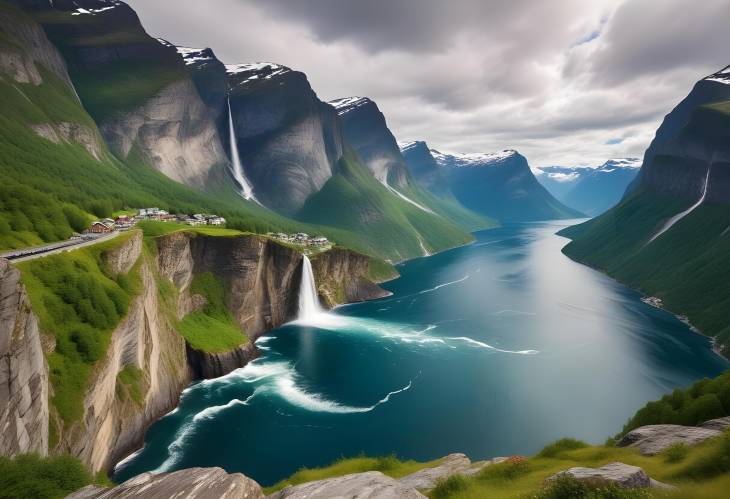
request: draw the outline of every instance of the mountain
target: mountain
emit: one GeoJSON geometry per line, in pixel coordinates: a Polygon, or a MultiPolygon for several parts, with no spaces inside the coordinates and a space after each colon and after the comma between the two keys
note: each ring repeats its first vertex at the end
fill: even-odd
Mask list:
{"type": "Polygon", "coordinates": [[[568,256],[604,271],[633,287],[660,298],[668,309],[685,316],[705,334],[716,337],[719,347],[727,354],[730,350],[730,329],[726,320],[730,302],[730,155],[730,66],[697,82],[689,94],[665,118],[645,154],[640,172],[619,205],[589,222],[564,230],[562,234],[574,240],[563,249],[568,256]]]}
{"type": "Polygon", "coordinates": [[[487,228],[494,225],[493,221],[465,208],[452,196],[439,196],[429,192],[414,181],[396,140],[388,126],[385,117],[374,101],[365,97],[348,97],[329,102],[337,111],[346,143],[352,147],[362,163],[371,171],[373,176],[388,190],[399,198],[424,212],[437,215],[460,227],[470,231],[487,228]]]}
{"type": "Polygon", "coordinates": [[[581,217],[581,213],[565,206],[557,200],[538,182],[530,169],[526,159],[515,150],[507,150],[496,153],[476,153],[470,154],[444,153],[434,149],[428,149],[423,141],[401,145],[401,149],[408,164],[415,177],[424,187],[432,189],[432,192],[442,192],[446,189],[442,185],[448,186],[448,190],[461,204],[475,212],[506,222],[539,220],[581,217]]]}
{"type": "Polygon", "coordinates": [[[596,168],[578,167],[546,167],[535,169],[536,177],[540,183],[544,186],[561,202],[592,217],[604,212],[619,202],[626,190],[638,173],[642,161],[637,158],[621,158],[608,160],[602,165],[596,168]]]}

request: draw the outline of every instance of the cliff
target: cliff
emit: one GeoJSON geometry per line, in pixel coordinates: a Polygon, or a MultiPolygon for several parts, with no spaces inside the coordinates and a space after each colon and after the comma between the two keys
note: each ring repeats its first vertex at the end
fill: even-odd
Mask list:
{"type": "MultiPolygon", "coordinates": [[[[0,453],[8,455],[31,452],[69,453],[79,458],[94,472],[106,469],[140,445],[147,426],[176,406],[181,391],[193,378],[220,376],[246,364],[258,354],[253,341],[260,335],[294,318],[297,310],[302,264],[302,253],[262,236],[212,236],[186,231],[158,237],[150,245],[143,243],[142,233],[138,231],[110,243],[99,254],[107,278],[139,274],[138,292],[130,301],[125,315],[112,330],[106,352],[92,367],[90,377],[80,400],[82,417],[77,420],[64,419],[58,411],[49,409],[49,395],[53,394],[45,357],[58,349],[53,331],[48,331],[44,340],[18,271],[4,260],[0,262],[0,423],[4,429],[0,444],[0,453]],[[240,345],[225,351],[208,351],[192,348],[180,331],[181,320],[202,307],[207,299],[191,291],[191,283],[200,274],[212,274],[222,284],[225,306],[241,332],[240,345]],[[49,424],[54,436],[49,443],[49,424]]],[[[383,296],[387,293],[368,280],[370,260],[367,256],[337,248],[320,254],[315,260],[318,288],[326,306],[383,296]]]]}
{"type": "Polygon", "coordinates": [[[220,182],[224,178],[227,159],[214,120],[185,70],[182,59],[172,45],[149,36],[143,28],[135,12],[125,3],[114,0],[58,0],[50,3],[31,0],[21,4],[43,27],[51,40],[60,50],[68,65],[71,80],[84,106],[94,119],[111,150],[122,159],[142,160],[176,181],[201,188],[220,182]]]}
{"type": "Polygon", "coordinates": [[[20,272],[11,266],[7,260],[0,258],[0,429],[0,454],[14,456],[19,454],[33,452],[46,456],[48,449],[48,368],[43,352],[37,318],[32,311],[29,300],[20,279],[20,272]]]}

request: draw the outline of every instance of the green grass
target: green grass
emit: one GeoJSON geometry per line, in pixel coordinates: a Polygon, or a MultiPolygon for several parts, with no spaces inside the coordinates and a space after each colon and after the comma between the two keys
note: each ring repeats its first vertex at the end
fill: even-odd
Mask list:
{"type": "Polygon", "coordinates": [[[104,252],[126,242],[132,232],[103,243],[18,264],[34,311],[39,319],[41,331],[55,339],[55,350],[47,355],[53,392],[51,403],[63,421],[69,423],[79,420],[83,413],[83,396],[90,379],[93,365],[106,354],[111,333],[125,315],[131,298],[141,288],[138,265],[128,274],[111,275],[104,261],[104,252]]]}
{"type": "Polygon", "coordinates": [[[378,258],[371,258],[369,265],[367,278],[373,282],[380,283],[388,281],[396,278],[400,275],[393,265],[378,258]]]}
{"type": "Polygon", "coordinates": [[[143,406],[145,393],[144,380],[143,372],[139,368],[132,366],[127,366],[117,374],[116,389],[117,396],[121,399],[130,399],[139,407],[143,406]]]}
{"type": "Polygon", "coordinates": [[[92,483],[93,479],[80,461],[70,456],[58,456],[46,458],[42,458],[37,455],[31,454],[19,456],[11,459],[0,455],[0,499],[59,499],[80,488],[92,483]]]}
{"type": "Polygon", "coordinates": [[[248,341],[248,337],[243,333],[225,304],[225,293],[223,284],[219,278],[210,273],[202,273],[194,276],[190,289],[190,293],[204,296],[207,302],[204,308],[200,311],[189,314],[180,322],[178,329],[190,346],[194,349],[212,353],[229,351],[248,341]]]}
{"type": "Polygon", "coordinates": [[[708,336],[716,336],[718,345],[726,352],[730,342],[730,328],[727,319],[730,308],[730,233],[724,232],[730,224],[730,213],[725,206],[707,204],[701,206],[679,222],[669,231],[651,243],[646,243],[669,217],[687,208],[690,202],[680,202],[647,192],[636,192],[616,207],[599,217],[580,225],[563,230],[560,234],[573,239],[563,250],[567,256],[605,272],[629,286],[662,299],[666,308],[674,313],[687,315],[692,324],[708,336]]]}
{"type": "Polygon", "coordinates": [[[441,461],[418,462],[411,460],[403,461],[392,455],[381,457],[368,457],[362,456],[354,458],[340,459],[325,467],[317,468],[302,468],[291,476],[265,489],[265,494],[271,494],[288,486],[350,474],[371,471],[379,471],[390,477],[398,479],[427,467],[437,466],[441,461]]]}
{"type": "Polygon", "coordinates": [[[362,165],[352,151],[347,151],[344,158],[340,160],[337,170],[320,191],[309,198],[296,217],[304,222],[315,223],[337,228],[354,230],[344,243],[335,239],[341,245],[352,247],[370,255],[379,256],[390,260],[399,261],[423,254],[422,244],[429,252],[442,250],[468,242],[473,238],[463,230],[442,217],[428,213],[400,199],[391,193],[373,177],[366,167],[362,165]]]}

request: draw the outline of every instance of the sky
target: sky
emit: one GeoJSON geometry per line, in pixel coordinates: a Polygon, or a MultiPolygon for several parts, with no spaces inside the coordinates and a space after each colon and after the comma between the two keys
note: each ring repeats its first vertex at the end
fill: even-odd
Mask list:
{"type": "Polygon", "coordinates": [[[512,148],[526,156],[532,166],[565,165],[599,165],[609,158],[642,156],[662,119],[691,89],[695,81],[730,64],[730,0],[313,0],[127,0],[139,15],[148,33],[182,46],[211,47],[224,64],[273,61],[305,73],[319,98],[326,101],[355,95],[373,98],[386,117],[389,127],[399,141],[424,140],[433,148],[451,152],[489,152],[512,148]]]}

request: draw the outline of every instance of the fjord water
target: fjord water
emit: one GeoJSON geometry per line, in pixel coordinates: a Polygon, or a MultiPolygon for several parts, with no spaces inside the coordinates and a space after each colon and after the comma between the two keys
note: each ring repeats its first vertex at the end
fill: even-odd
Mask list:
{"type": "Polygon", "coordinates": [[[241,472],[267,486],[304,466],[322,466],[344,456],[396,454],[404,458],[427,460],[462,451],[474,459],[536,452],[548,442],[567,435],[598,444],[621,429],[628,417],[650,400],[704,376],[715,376],[729,364],[712,353],[708,339],[693,332],[670,314],[641,302],[639,295],[599,273],[569,260],[559,250],[568,241],[554,234],[567,222],[517,224],[479,233],[474,244],[398,266],[402,277],[384,285],[394,295],[385,299],[342,307],[329,314],[313,313],[258,340],[261,358],[222,378],[194,383],[183,394],[180,407],[154,425],[147,433],[144,449],[118,466],[115,480],[120,481],[145,471],[165,471],[194,466],[220,466],[231,472],[241,472]]]}

